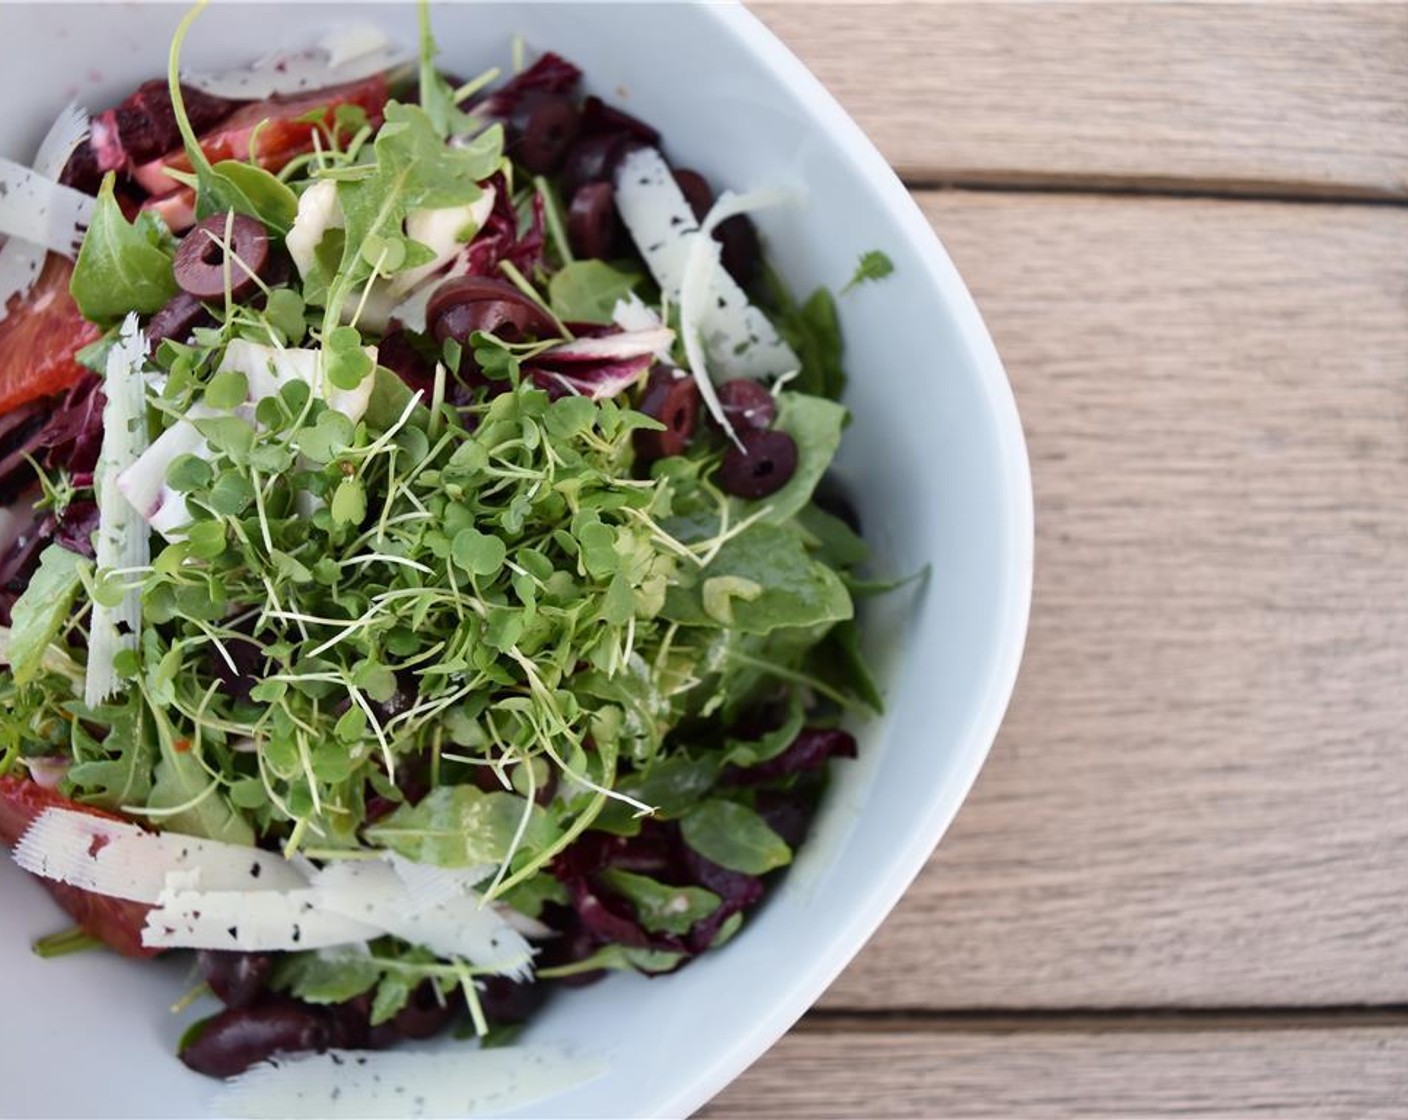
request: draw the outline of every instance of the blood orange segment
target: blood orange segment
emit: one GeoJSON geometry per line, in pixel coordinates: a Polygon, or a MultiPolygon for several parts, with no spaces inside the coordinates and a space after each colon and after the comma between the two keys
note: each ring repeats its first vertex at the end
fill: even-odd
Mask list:
{"type": "MultiPolygon", "coordinates": [[[[333,125],[336,107],[343,105],[361,106],[373,126],[379,125],[389,92],[385,76],[379,75],[367,80],[335,87],[292,98],[274,98],[244,106],[199,140],[202,149],[211,164],[226,160],[249,161],[253,140],[255,162],[267,170],[277,171],[296,156],[313,150],[315,130],[333,125]],[[321,117],[310,120],[301,120],[323,109],[321,117]]],[[[132,177],[153,196],[166,196],[180,185],[166,173],[169,169],[188,174],[192,168],[184,150],[178,150],[132,169],[132,177]]]]}
{"type": "MultiPolygon", "coordinates": [[[[140,936],[151,907],[144,904],[111,898],[52,881],[40,879],[58,903],[85,932],[124,956],[149,957],[157,955],[161,950],[145,947],[140,936]]],[[[0,843],[12,849],[34,820],[47,809],[56,807],[73,810],[108,819],[122,819],[115,815],[76,803],[31,781],[11,775],[0,779],[0,843]]]]}
{"type": "Polygon", "coordinates": [[[11,306],[7,317],[0,324],[0,416],[30,401],[64,391],[80,379],[85,372],[75,356],[81,348],[99,339],[101,330],[85,320],[68,292],[73,263],[52,253],[28,297],[11,306]]]}

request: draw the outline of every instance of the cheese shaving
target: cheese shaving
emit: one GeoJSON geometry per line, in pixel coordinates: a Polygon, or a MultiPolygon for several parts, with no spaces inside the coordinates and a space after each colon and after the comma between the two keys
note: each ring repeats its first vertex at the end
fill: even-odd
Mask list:
{"type": "Polygon", "coordinates": [[[336,862],[314,877],[315,899],[318,909],[365,922],[444,957],[465,959],[480,968],[525,980],[531,978],[533,950],[524,937],[473,892],[452,886],[435,892],[427,891],[422,880],[419,904],[412,904],[405,882],[389,864],[379,861],[336,862]],[[437,902],[425,904],[433,892],[441,896],[437,902]]]}
{"type": "Polygon", "coordinates": [[[537,1103],[597,1078],[609,1068],[601,1057],[584,1055],[557,1043],[474,1051],[457,1048],[435,1052],[401,1050],[372,1052],[336,1050],[275,1058],[229,1081],[214,1103],[213,1114],[240,1120],[272,1120],[466,1117],[472,1115],[501,1115],[514,1108],[537,1103]]]}
{"type": "MultiPolygon", "coordinates": [[[[0,322],[7,316],[9,303],[16,297],[23,298],[31,290],[41,271],[46,255],[45,247],[19,236],[10,236],[0,247],[0,322]]],[[[33,170],[38,175],[54,181],[59,177],[73,152],[86,136],[90,125],[87,113],[75,103],[70,103],[59,115],[41,143],[33,164],[33,170]]]]}
{"type": "Polygon", "coordinates": [[[132,575],[150,563],[150,539],[143,512],[134,508],[118,484],[118,477],[136,463],[148,445],[145,388],[142,372],[147,343],[134,312],[128,314],[107,357],[104,386],[107,401],[103,417],[104,439],[95,482],[99,514],[96,544],[97,577],[101,580],[106,572],[119,571],[127,585],[118,604],[112,607],[95,600],[90,621],[88,660],[84,697],[86,705],[96,707],[120,688],[113,662],[120,650],[135,649],[141,626],[141,593],[132,575]]]}
{"type": "Polygon", "coordinates": [[[801,362],[764,313],[754,306],[721,264],[711,230],[728,218],[779,202],[796,200],[794,192],[769,190],[722,197],[701,226],[662,155],[651,147],[631,151],[622,161],[615,178],[617,208],[650,271],[667,297],[680,301],[683,326],[685,281],[692,268],[693,331],[701,337],[695,352],[703,354],[719,379],[776,377],[797,368],[801,362]]]}
{"type": "Polygon", "coordinates": [[[192,890],[183,885],[190,880],[176,879],[176,884],[161,892],[142,932],[143,945],[154,948],[188,948],[245,951],[291,951],[328,947],[373,939],[385,932],[379,928],[318,907],[318,893],[311,888],[269,892],[192,890]]]}
{"type": "Polygon", "coordinates": [[[275,51],[249,66],[224,71],[183,75],[184,82],[210,95],[239,100],[260,100],[276,96],[289,96],[365,79],[386,71],[406,61],[409,55],[372,23],[360,23],[334,29],[313,45],[297,51],[275,51]]]}
{"type": "Polygon", "coordinates": [[[95,199],[15,161],[0,158],[0,234],[23,239],[34,245],[71,257],[76,255],[93,214],[95,199]]]}
{"type": "Polygon", "coordinates": [[[14,860],[22,869],[45,878],[103,895],[147,904],[157,904],[173,873],[194,872],[187,885],[204,890],[268,891],[306,887],[305,878],[276,853],[173,833],[151,833],[131,823],[53,807],[40,815],[25,831],[14,851],[14,860]]]}

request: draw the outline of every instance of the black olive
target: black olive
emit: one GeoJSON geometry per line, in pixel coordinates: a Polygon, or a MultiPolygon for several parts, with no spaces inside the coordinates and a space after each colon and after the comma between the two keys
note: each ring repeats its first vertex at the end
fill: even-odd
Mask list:
{"type": "Polygon", "coordinates": [[[693,378],[675,369],[662,369],[651,375],[638,406],[639,410],[665,424],[664,430],[656,431],[639,430],[633,435],[636,454],[645,461],[682,454],[689,444],[697,427],[701,402],[698,388],[693,378]]]}
{"type": "Polygon", "coordinates": [[[247,1008],[226,1009],[198,1026],[179,1052],[180,1059],[192,1070],[214,1077],[225,1078],[235,1076],[275,1054],[327,1050],[333,1039],[329,1017],[320,1009],[283,998],[247,1008]]]}
{"type": "Polygon", "coordinates": [[[515,106],[509,121],[510,152],[527,170],[535,174],[553,174],[561,167],[568,150],[576,139],[580,125],[580,114],[574,102],[564,95],[537,92],[523,96],[515,106]]]}
{"type": "Polygon", "coordinates": [[[614,254],[618,241],[619,222],[614,203],[614,188],[608,181],[587,183],[578,188],[571,198],[567,221],[569,241],[574,252],[586,258],[610,259],[614,254]]]}
{"type": "Polygon", "coordinates": [[[566,154],[561,176],[561,187],[565,197],[572,197],[579,188],[587,183],[612,181],[616,168],[629,152],[644,146],[642,142],[628,133],[620,132],[611,134],[586,136],[574,143],[566,154]]]}
{"type": "Polygon", "coordinates": [[[442,1000],[431,981],[424,981],[413,990],[405,1007],[395,1015],[392,1021],[400,1037],[417,1040],[430,1038],[442,1032],[458,1014],[460,1007],[456,999],[447,997],[442,1000]]]}
{"type": "Polygon", "coordinates": [[[168,339],[182,343],[189,342],[194,328],[214,325],[215,320],[197,298],[184,291],[174,296],[167,304],[153,315],[146,328],[150,348],[153,352],[164,341],[168,339]]]}
{"type": "Polygon", "coordinates": [[[759,383],[746,379],[734,379],[720,384],[716,391],[723,413],[735,430],[745,429],[764,430],[770,427],[776,415],[776,403],[772,394],[759,383]]]}
{"type": "Polygon", "coordinates": [[[462,344],[468,343],[470,334],[476,331],[493,334],[504,342],[517,342],[529,337],[551,336],[556,330],[553,321],[539,305],[507,282],[481,277],[463,277],[443,283],[429,302],[427,319],[437,340],[441,342],[453,337],[462,344]]]}
{"type": "Polygon", "coordinates": [[[737,432],[742,447],[732,445],[726,453],[719,472],[720,484],[727,493],[741,498],[756,499],[768,496],[783,487],[794,476],[798,459],[797,447],[791,436],[784,432],[768,430],[737,432]]]}
{"type": "Polygon", "coordinates": [[[174,278],[181,289],[195,298],[205,300],[223,299],[226,291],[226,254],[222,246],[229,230],[229,245],[233,253],[228,270],[231,297],[236,300],[244,299],[256,286],[256,277],[262,276],[271,259],[268,231],[256,220],[245,215],[216,215],[200,221],[183,239],[173,259],[174,278]]]}
{"type": "MultiPolygon", "coordinates": [[[[761,249],[755,225],[744,215],[738,215],[719,224],[714,231],[714,239],[721,245],[721,263],[738,284],[746,289],[756,277],[761,263],[761,249]]],[[[673,171],[674,179],[688,201],[696,219],[702,222],[715,202],[714,193],[703,176],[692,170],[682,169],[673,171]]]]}
{"type": "Polygon", "coordinates": [[[214,994],[229,1008],[238,1009],[250,1006],[263,994],[273,965],[273,957],[266,953],[249,953],[206,949],[197,953],[197,966],[199,973],[214,994]]]}
{"type": "Polygon", "coordinates": [[[394,372],[409,389],[423,393],[425,402],[429,401],[434,389],[435,359],[405,330],[393,329],[384,336],[378,346],[377,360],[379,365],[394,372]]]}

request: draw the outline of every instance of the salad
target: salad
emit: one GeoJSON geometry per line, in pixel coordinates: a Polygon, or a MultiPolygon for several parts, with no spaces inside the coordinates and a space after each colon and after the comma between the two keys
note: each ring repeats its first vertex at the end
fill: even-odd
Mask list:
{"type": "MultiPolygon", "coordinates": [[[[226,75],[182,75],[178,58],[198,7],[175,34],[168,73],[97,117],[66,110],[29,168],[0,161],[0,567],[0,838],[76,923],[35,946],[49,956],[101,945],[138,958],[194,949],[192,998],[211,993],[225,1006],[187,1031],[179,1055],[191,1069],[226,1078],[280,1053],[374,1049],[451,1030],[501,1043],[558,987],[585,984],[615,969],[667,974],[734,938],[803,842],[833,759],[857,752],[842,716],[881,705],[860,654],[853,599],[878,587],[855,574],[867,556],[852,509],[827,476],[847,419],[835,302],[825,289],[798,304],[766,265],[750,209],[789,202],[783,191],[736,195],[669,161],[667,144],[650,125],[581,91],[582,74],[556,53],[464,80],[440,70],[424,6],[418,62],[363,28],[226,75]]],[[[866,253],[851,284],[884,277],[888,259],[866,253]]]]}

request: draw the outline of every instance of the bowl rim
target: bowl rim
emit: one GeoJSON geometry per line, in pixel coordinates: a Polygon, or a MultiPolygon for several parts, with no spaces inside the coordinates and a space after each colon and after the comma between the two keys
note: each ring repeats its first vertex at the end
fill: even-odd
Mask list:
{"type": "Polygon", "coordinates": [[[964,736],[956,741],[954,775],[912,827],[909,839],[850,910],[850,919],[839,924],[825,954],[796,972],[780,998],[685,1082],[660,1094],[647,1111],[652,1116],[690,1116],[749,1068],[801,1018],[866,944],[926,864],[966,798],[994,742],[1014,690],[1028,630],[1034,573],[1034,506],[1029,457],[1014,393],[1004,366],[972,296],[932,226],[888,162],[837,99],[761,19],[736,0],[694,0],[737,44],[803,102],[833,137],[841,153],[867,177],[923,260],[926,279],[941,295],[958,328],[994,424],[1002,467],[1002,504],[997,510],[1012,543],[1001,572],[1002,629],[983,692],[964,736]]]}

